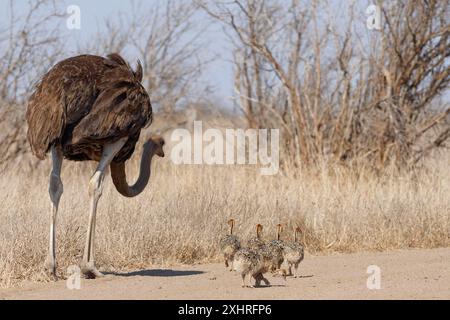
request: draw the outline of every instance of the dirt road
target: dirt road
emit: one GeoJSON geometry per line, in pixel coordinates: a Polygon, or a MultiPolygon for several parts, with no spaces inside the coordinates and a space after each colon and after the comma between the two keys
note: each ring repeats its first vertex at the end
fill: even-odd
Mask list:
{"type": "Polygon", "coordinates": [[[241,280],[237,274],[228,272],[221,264],[182,266],[164,270],[152,269],[120,275],[109,275],[99,280],[81,280],[81,290],[68,290],[65,281],[45,284],[34,284],[18,289],[0,289],[0,299],[207,299],[450,299],[450,248],[430,250],[405,250],[380,253],[362,253],[347,255],[323,256],[307,256],[300,268],[302,277],[297,279],[289,278],[286,283],[280,278],[269,277],[273,287],[253,288],[240,288],[241,280]],[[381,273],[381,290],[368,290],[367,285],[368,275],[367,268],[372,265],[379,266],[381,273]]]}

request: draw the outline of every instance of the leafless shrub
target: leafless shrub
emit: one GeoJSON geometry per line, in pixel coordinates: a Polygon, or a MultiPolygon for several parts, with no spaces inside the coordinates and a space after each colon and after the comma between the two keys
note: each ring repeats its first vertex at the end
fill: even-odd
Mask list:
{"type": "Polygon", "coordinates": [[[211,59],[200,56],[200,49],[206,46],[201,37],[206,27],[192,18],[198,13],[198,8],[193,2],[168,0],[168,1],[160,2],[149,8],[140,3],[134,3],[132,12],[106,20],[106,30],[100,30],[88,51],[100,54],[107,54],[111,52],[132,52],[134,56],[138,55],[143,58],[144,83],[151,95],[152,105],[161,112],[172,113],[180,104],[186,106],[188,101],[192,101],[195,87],[205,66],[211,59]]]}
{"type": "Polygon", "coordinates": [[[382,169],[392,164],[399,168],[409,168],[434,148],[444,146],[450,135],[449,113],[450,106],[446,103],[433,107],[450,84],[450,49],[448,17],[449,8],[447,3],[438,1],[378,3],[382,11],[382,30],[371,32],[363,38],[356,30],[365,26],[366,18],[354,1],[348,5],[347,18],[337,21],[333,18],[332,9],[326,1],[315,1],[311,4],[296,0],[287,3],[283,1],[236,0],[228,2],[197,2],[209,15],[223,24],[228,31],[235,48],[235,82],[236,98],[248,121],[249,126],[283,128],[286,145],[285,151],[296,167],[302,164],[344,163],[350,165],[362,165],[382,169]],[[433,131],[423,142],[423,133],[433,131]],[[361,21],[356,20],[357,16],[365,18],[361,21]]]}
{"type": "Polygon", "coordinates": [[[39,76],[51,66],[59,58],[62,48],[57,21],[64,16],[54,0],[33,0],[28,2],[28,12],[23,15],[16,15],[15,1],[10,0],[6,5],[8,9],[9,20],[0,24],[0,161],[0,166],[16,158],[28,149],[25,137],[26,130],[24,123],[25,103],[30,89],[39,76]]]}
{"type": "MultiPolygon", "coordinates": [[[[410,168],[435,149],[446,146],[450,136],[450,106],[443,93],[449,88],[449,7],[445,1],[420,1],[378,2],[382,15],[382,30],[365,32],[365,5],[358,2],[348,3],[346,18],[334,18],[332,6],[326,1],[316,0],[311,3],[300,0],[267,0],[205,1],[198,0],[191,2],[168,1],[148,9],[141,3],[136,3],[132,12],[106,21],[106,30],[102,29],[87,47],[79,48],[79,52],[104,54],[116,51],[142,56],[146,85],[156,109],[169,116],[179,107],[204,103],[203,92],[197,85],[208,59],[199,55],[204,52],[203,23],[198,23],[198,6],[223,25],[234,47],[236,103],[240,106],[250,127],[275,127],[283,130],[284,166],[343,164],[351,166],[366,166],[381,170],[393,164],[398,168],[410,168]]],[[[8,4],[11,12],[10,20],[0,26],[0,121],[8,125],[4,130],[0,161],[4,162],[25,145],[22,121],[26,93],[38,76],[42,74],[62,56],[61,26],[55,23],[63,16],[54,0],[33,0],[29,2],[29,12],[23,16],[15,16],[13,0],[8,4]]]]}
{"type": "Polygon", "coordinates": [[[3,103],[20,103],[26,101],[26,93],[39,75],[55,62],[60,55],[62,48],[59,36],[61,27],[56,24],[57,20],[64,16],[54,0],[34,0],[29,2],[28,7],[28,12],[23,15],[16,15],[15,5],[15,1],[9,0],[9,21],[0,25],[0,100],[3,103]]]}

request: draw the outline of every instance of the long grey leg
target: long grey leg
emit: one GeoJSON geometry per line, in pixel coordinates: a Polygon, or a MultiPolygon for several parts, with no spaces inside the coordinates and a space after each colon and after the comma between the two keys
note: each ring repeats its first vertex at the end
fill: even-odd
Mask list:
{"type": "Polygon", "coordinates": [[[98,202],[102,194],[105,171],[116,155],[128,140],[125,138],[114,143],[104,146],[101,159],[95,173],[90,180],[89,184],[90,208],[89,223],[81,268],[82,273],[88,278],[100,277],[104,275],[98,271],[95,266],[94,249],[94,243],[95,229],[96,215],[98,202]]]}
{"type": "Polygon", "coordinates": [[[45,266],[49,273],[53,276],[55,280],[57,279],[56,270],[56,221],[60,199],[62,195],[63,191],[63,185],[60,177],[63,159],[63,155],[60,147],[53,146],[51,149],[52,157],[52,170],[50,176],[49,189],[49,193],[51,202],[50,221],[49,244],[49,249],[47,258],[45,264],[45,266]]]}
{"type": "Polygon", "coordinates": [[[294,278],[298,278],[299,277],[298,275],[298,271],[299,263],[296,263],[294,266],[294,278]]]}

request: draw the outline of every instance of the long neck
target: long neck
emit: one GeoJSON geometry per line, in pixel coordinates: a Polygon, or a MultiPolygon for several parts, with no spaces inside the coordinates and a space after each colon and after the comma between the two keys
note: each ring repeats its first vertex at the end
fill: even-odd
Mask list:
{"type": "Polygon", "coordinates": [[[234,223],[232,221],[230,224],[230,235],[234,235],[233,234],[234,223]]]}
{"type": "Polygon", "coordinates": [[[278,228],[277,231],[277,240],[280,240],[280,228],[278,228]]]}
{"type": "Polygon", "coordinates": [[[118,192],[122,195],[126,197],[134,197],[140,194],[144,190],[148,183],[151,173],[151,163],[154,153],[153,143],[149,142],[144,145],[141,158],[139,176],[136,182],[131,186],[128,185],[126,177],[125,164],[124,162],[118,163],[111,163],[111,176],[114,184],[118,192]]]}
{"type": "Polygon", "coordinates": [[[298,232],[296,229],[294,232],[294,242],[298,242],[298,232]]]}

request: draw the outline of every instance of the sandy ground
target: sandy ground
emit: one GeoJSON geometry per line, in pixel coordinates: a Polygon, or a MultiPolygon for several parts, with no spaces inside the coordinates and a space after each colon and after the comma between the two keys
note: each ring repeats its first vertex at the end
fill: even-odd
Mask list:
{"type": "Polygon", "coordinates": [[[450,248],[430,250],[406,250],[377,253],[362,253],[347,255],[321,256],[307,256],[300,267],[301,279],[288,278],[286,283],[280,278],[267,275],[273,286],[258,288],[241,288],[241,279],[237,274],[228,272],[221,264],[214,264],[173,267],[173,269],[156,269],[144,270],[118,275],[108,275],[104,278],[96,280],[81,280],[81,290],[68,290],[65,281],[43,284],[31,284],[19,289],[0,289],[0,299],[187,299],[352,299],[450,299],[450,248]],[[381,271],[381,290],[371,290],[367,289],[367,268],[371,265],[377,265],[381,271]]]}

